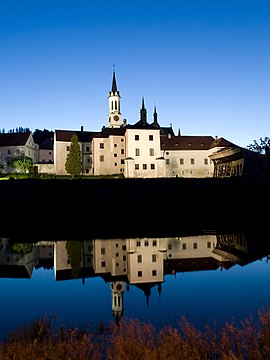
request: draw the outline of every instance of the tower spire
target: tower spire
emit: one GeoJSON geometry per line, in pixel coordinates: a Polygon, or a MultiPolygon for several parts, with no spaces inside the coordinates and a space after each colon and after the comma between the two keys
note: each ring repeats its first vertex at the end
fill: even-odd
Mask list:
{"type": "Polygon", "coordinates": [[[144,98],[143,96],[142,98],[142,106],[140,112],[140,119],[143,123],[147,123],[147,111],[145,107],[144,98]]]}
{"type": "Polygon", "coordinates": [[[108,96],[109,104],[108,125],[110,127],[118,127],[122,126],[122,118],[120,108],[120,94],[118,90],[117,89],[116,77],[115,72],[115,66],[114,64],[113,70],[113,74],[111,91],[109,91],[109,98],[108,96]]]}
{"type": "Polygon", "coordinates": [[[112,86],[112,90],[110,90],[114,93],[118,92],[117,91],[116,77],[115,74],[115,65],[113,65],[113,75],[112,86]]]}

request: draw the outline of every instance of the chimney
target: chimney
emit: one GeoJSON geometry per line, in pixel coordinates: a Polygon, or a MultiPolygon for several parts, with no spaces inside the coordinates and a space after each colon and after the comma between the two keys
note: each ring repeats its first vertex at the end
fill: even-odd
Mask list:
{"type": "Polygon", "coordinates": [[[84,130],[84,126],[81,126],[81,132],[85,131],[84,130]]]}

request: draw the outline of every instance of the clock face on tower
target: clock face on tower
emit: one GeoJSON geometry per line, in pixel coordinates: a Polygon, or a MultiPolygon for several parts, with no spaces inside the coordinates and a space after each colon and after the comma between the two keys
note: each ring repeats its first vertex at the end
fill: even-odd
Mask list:
{"type": "Polygon", "coordinates": [[[119,120],[119,116],[118,115],[114,115],[114,118],[113,116],[114,121],[118,121],[119,120]]]}

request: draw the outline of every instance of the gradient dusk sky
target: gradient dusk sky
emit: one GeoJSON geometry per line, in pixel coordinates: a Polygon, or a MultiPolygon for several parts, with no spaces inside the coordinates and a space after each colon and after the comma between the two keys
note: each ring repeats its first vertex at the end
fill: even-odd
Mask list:
{"type": "Polygon", "coordinates": [[[78,130],[83,126],[85,130],[97,131],[108,124],[108,93],[111,88],[113,69],[115,65],[117,84],[121,97],[121,114],[131,125],[139,120],[141,103],[144,96],[149,122],[153,122],[153,110],[156,105],[160,126],[172,126],[177,135],[179,128],[182,135],[203,135],[222,136],[238,145],[245,147],[261,137],[270,137],[270,0],[264,0],[149,0],[126,1],[88,0],[0,0],[0,129],[7,130],[18,127],[53,130],[57,129],[78,130]]]}

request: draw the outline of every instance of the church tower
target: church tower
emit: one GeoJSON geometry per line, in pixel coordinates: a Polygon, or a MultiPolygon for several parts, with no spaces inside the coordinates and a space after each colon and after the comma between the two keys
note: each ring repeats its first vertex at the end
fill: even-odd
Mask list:
{"type": "Polygon", "coordinates": [[[108,125],[108,127],[115,128],[119,128],[122,124],[122,116],[120,110],[120,94],[117,88],[115,72],[115,70],[113,70],[113,74],[112,85],[111,91],[109,91],[109,97],[108,95],[109,104],[108,125]]]}

